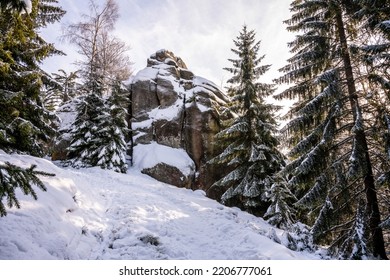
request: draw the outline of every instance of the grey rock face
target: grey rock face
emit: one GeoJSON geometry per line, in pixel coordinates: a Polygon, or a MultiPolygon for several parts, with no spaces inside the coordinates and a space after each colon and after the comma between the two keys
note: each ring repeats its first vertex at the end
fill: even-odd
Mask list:
{"type": "Polygon", "coordinates": [[[139,72],[134,78],[132,84],[132,124],[135,145],[155,142],[159,144],[174,148],[180,148],[186,151],[193,161],[196,169],[196,176],[192,178],[186,178],[184,183],[179,183],[180,180],[172,179],[176,176],[172,168],[169,173],[165,171],[176,166],[169,167],[158,165],[143,171],[156,179],[166,182],[170,180],[173,185],[195,189],[202,189],[207,192],[211,185],[219,175],[218,171],[212,172],[207,172],[208,168],[207,163],[216,153],[213,141],[214,135],[220,131],[220,121],[222,117],[217,109],[229,100],[215,84],[208,80],[197,76],[188,69],[182,59],[175,56],[171,51],[161,50],[151,56],[147,61],[147,67],[139,72]]]}
{"type": "Polygon", "coordinates": [[[180,169],[174,166],[169,165],[165,163],[158,163],[158,164],[151,168],[146,168],[142,170],[142,173],[146,174],[162,182],[179,187],[187,188],[191,188],[193,176],[195,174],[192,174],[192,176],[188,176],[182,173],[180,169]]]}

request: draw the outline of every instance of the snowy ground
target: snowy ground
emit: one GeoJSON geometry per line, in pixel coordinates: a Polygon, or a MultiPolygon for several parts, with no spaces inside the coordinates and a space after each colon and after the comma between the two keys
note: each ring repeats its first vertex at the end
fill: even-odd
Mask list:
{"type": "Polygon", "coordinates": [[[274,229],[261,219],[234,208],[229,208],[205,197],[204,192],[181,189],[161,183],[139,172],[136,168],[130,169],[128,174],[121,174],[96,168],[76,170],[60,168],[49,161],[28,156],[10,155],[0,151],[0,162],[7,161],[25,167],[36,164],[39,170],[57,174],[55,177],[42,178],[48,189],[47,193],[37,190],[38,201],[18,193],[22,209],[9,209],[6,217],[0,218],[0,259],[146,259],[150,260],[165,259],[319,259],[319,255],[292,251],[283,246],[285,235],[283,231],[274,229]],[[278,244],[267,237],[275,230],[282,244],[278,244]]]}

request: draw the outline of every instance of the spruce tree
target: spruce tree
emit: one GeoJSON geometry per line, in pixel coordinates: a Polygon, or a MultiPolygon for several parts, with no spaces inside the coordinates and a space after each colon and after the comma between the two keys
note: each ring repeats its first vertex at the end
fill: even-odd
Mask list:
{"type": "Polygon", "coordinates": [[[366,259],[368,254],[367,249],[367,223],[365,220],[366,218],[364,206],[364,201],[359,206],[356,212],[356,216],[353,224],[351,228],[350,232],[348,232],[347,237],[343,243],[340,247],[340,252],[341,252],[340,256],[345,259],[353,259],[355,260],[366,259]]]}
{"type": "Polygon", "coordinates": [[[126,139],[128,134],[127,113],[126,109],[128,106],[127,90],[122,87],[120,82],[118,80],[113,86],[111,95],[106,102],[107,111],[99,116],[100,122],[100,128],[97,136],[98,148],[96,152],[97,156],[97,165],[104,169],[111,169],[117,172],[126,173],[127,171],[127,143],[126,139]]]}
{"type": "Polygon", "coordinates": [[[360,74],[364,79],[360,78],[360,87],[364,95],[368,110],[367,126],[370,132],[367,136],[372,158],[374,169],[374,174],[377,184],[377,190],[379,206],[383,216],[390,217],[389,197],[390,199],[390,106],[390,76],[389,72],[390,50],[390,0],[355,0],[356,6],[351,18],[359,23],[359,37],[362,42],[354,46],[353,50],[355,54],[364,65],[360,69],[360,74]]]}
{"type": "Polygon", "coordinates": [[[99,143],[97,142],[99,130],[101,128],[100,123],[102,122],[102,118],[109,118],[103,98],[97,94],[92,92],[87,95],[82,97],[81,97],[76,109],[77,115],[75,121],[72,126],[72,130],[70,131],[71,137],[71,144],[68,150],[68,157],[70,164],[74,167],[79,168],[95,166],[97,165],[96,151],[98,147],[99,143]]]}
{"type": "Polygon", "coordinates": [[[68,157],[72,166],[78,168],[98,166],[104,169],[111,169],[117,172],[126,173],[127,169],[127,158],[126,160],[127,146],[126,137],[128,133],[127,118],[127,114],[126,109],[128,100],[126,96],[127,92],[120,85],[118,81],[113,87],[111,95],[106,99],[95,93],[91,92],[87,96],[82,97],[76,108],[77,114],[71,133],[71,144],[68,150],[68,157]]]}
{"type": "Polygon", "coordinates": [[[19,151],[39,156],[43,154],[44,145],[55,133],[50,123],[55,119],[55,116],[43,108],[41,97],[42,78],[44,74],[39,65],[46,57],[59,53],[52,45],[44,41],[39,34],[40,29],[59,20],[65,12],[55,5],[57,1],[51,0],[33,0],[31,13],[21,13],[12,9],[13,5],[5,5],[0,14],[0,118],[0,147],[7,151],[19,151]]]}
{"type": "Polygon", "coordinates": [[[118,172],[126,172],[127,168],[126,158],[127,146],[126,140],[128,132],[126,110],[129,104],[122,104],[124,96],[123,89],[120,85],[124,80],[128,79],[131,73],[129,58],[126,54],[128,47],[118,39],[111,35],[119,15],[119,9],[115,0],[106,0],[104,5],[100,7],[95,1],[90,0],[90,14],[85,16],[86,21],[70,24],[65,31],[64,38],[75,44],[83,57],[83,61],[79,62],[81,75],[83,79],[86,96],[79,105],[77,109],[77,117],[72,132],[72,140],[68,154],[72,165],[76,167],[99,166],[105,169],[112,169],[118,172]]]}
{"type": "MultiPolygon", "coordinates": [[[[0,22],[0,148],[10,152],[23,152],[38,155],[43,155],[43,146],[54,133],[50,123],[55,117],[42,107],[40,96],[44,73],[38,65],[43,59],[51,55],[60,53],[51,45],[45,42],[39,35],[39,29],[57,21],[63,16],[64,12],[61,8],[55,5],[58,1],[52,0],[33,0],[26,5],[26,1],[8,0],[1,1],[0,22]]],[[[41,190],[47,190],[37,175],[50,176],[54,175],[35,170],[36,166],[33,165],[29,168],[22,168],[7,162],[0,164],[0,216],[6,215],[6,210],[3,203],[3,198],[5,198],[9,207],[20,207],[15,191],[19,187],[25,195],[31,194],[36,200],[37,196],[32,186],[38,186],[41,190]]]]}
{"type": "Polygon", "coordinates": [[[294,0],[291,5],[292,17],[286,21],[289,31],[301,33],[289,45],[294,56],[288,60],[288,65],[280,69],[285,74],[276,82],[294,84],[280,94],[277,98],[293,98],[297,100],[287,116],[291,119],[283,130],[291,149],[289,155],[292,160],[283,171],[291,176],[289,183],[299,200],[297,204],[302,207],[302,219],[313,225],[312,232],[315,242],[328,244],[333,252],[342,256],[349,254],[343,249],[355,247],[342,246],[350,239],[356,225],[363,223],[368,232],[367,254],[371,253],[376,257],[386,259],[382,230],[379,228],[380,215],[372,164],[367,138],[367,125],[362,98],[357,89],[356,78],[361,63],[351,55],[352,43],[358,33],[351,15],[356,7],[352,1],[324,0],[294,0]],[[365,203],[365,218],[357,214],[361,200],[365,203]]]}
{"type": "Polygon", "coordinates": [[[216,141],[223,151],[209,163],[227,165],[232,171],[215,183],[212,187],[220,187],[226,190],[221,198],[223,203],[236,206],[258,215],[264,215],[270,203],[266,193],[274,183],[273,175],[281,169],[284,163],[283,156],[277,149],[278,142],[275,136],[276,130],[276,123],[273,114],[277,108],[273,105],[265,103],[264,99],[273,93],[274,89],[272,85],[259,82],[259,78],[269,69],[270,65],[260,65],[264,56],[258,57],[260,42],[255,42],[255,31],[248,31],[245,25],[235,41],[236,49],[231,49],[239,58],[229,60],[234,66],[225,69],[234,75],[227,81],[231,85],[229,92],[232,98],[229,108],[235,116],[227,121],[223,130],[216,135],[216,141]]]}
{"type": "Polygon", "coordinates": [[[270,205],[265,213],[264,218],[271,224],[279,228],[286,229],[292,229],[294,224],[296,220],[296,211],[293,206],[293,205],[297,200],[294,194],[290,190],[286,179],[279,174],[274,175],[274,181],[273,183],[267,192],[267,198],[269,199],[270,205]]]}

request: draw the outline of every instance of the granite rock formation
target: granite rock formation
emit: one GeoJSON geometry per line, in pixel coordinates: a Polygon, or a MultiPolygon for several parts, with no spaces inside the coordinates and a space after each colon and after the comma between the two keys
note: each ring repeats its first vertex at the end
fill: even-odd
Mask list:
{"type": "Polygon", "coordinates": [[[219,175],[218,170],[212,170],[206,162],[216,154],[213,136],[220,131],[220,121],[222,117],[218,109],[229,101],[224,94],[215,84],[208,80],[197,76],[189,70],[183,60],[167,50],[161,50],[150,56],[147,62],[147,67],[136,74],[131,84],[132,118],[133,140],[135,146],[139,144],[146,145],[155,143],[176,149],[183,149],[193,161],[193,172],[187,175],[178,173],[179,168],[171,162],[171,166],[156,163],[152,168],[143,169],[143,172],[148,174],[163,182],[169,182],[180,187],[205,190],[209,196],[214,197],[209,191],[211,185],[219,175]],[[173,178],[183,178],[182,184],[175,179],[168,179],[173,178]]]}

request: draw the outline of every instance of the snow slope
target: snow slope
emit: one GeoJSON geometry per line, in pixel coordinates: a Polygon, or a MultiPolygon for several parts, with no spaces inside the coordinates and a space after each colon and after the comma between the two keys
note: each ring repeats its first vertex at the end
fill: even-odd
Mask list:
{"type": "Polygon", "coordinates": [[[234,208],[229,208],[205,197],[204,192],[177,188],[157,181],[141,173],[136,168],[130,169],[128,174],[120,174],[95,168],[77,170],[60,168],[48,160],[20,155],[8,155],[0,150],[0,162],[7,161],[25,167],[36,164],[39,170],[57,174],[55,177],[42,178],[49,191],[43,192],[37,189],[38,201],[18,193],[22,209],[8,209],[8,216],[0,218],[0,259],[186,259],[318,259],[319,256],[305,252],[295,252],[271,240],[268,236],[276,233],[283,244],[286,238],[283,231],[273,228],[261,219],[234,208]]]}

